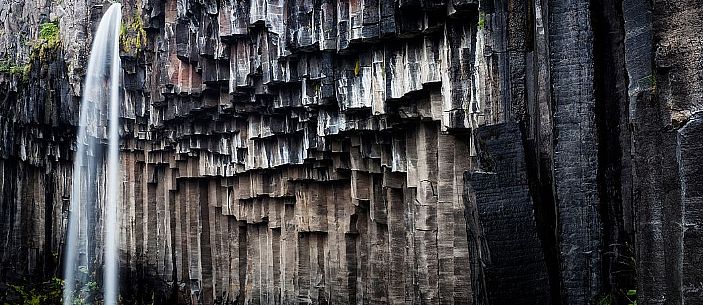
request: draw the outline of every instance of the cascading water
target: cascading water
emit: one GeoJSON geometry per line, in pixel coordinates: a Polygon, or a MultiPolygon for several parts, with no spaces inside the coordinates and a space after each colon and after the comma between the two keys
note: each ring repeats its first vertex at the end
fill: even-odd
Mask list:
{"type": "Polygon", "coordinates": [[[102,260],[104,264],[103,273],[104,305],[116,305],[118,289],[118,213],[120,165],[119,160],[119,120],[121,64],[119,57],[119,41],[121,22],[121,5],[116,3],[111,5],[101,20],[92,46],[81,105],[73,173],[73,180],[65,259],[65,283],[63,295],[63,305],[72,305],[77,300],[85,301],[92,298],[96,291],[96,268],[102,260]],[[103,242],[104,256],[100,257],[96,250],[101,241],[103,242]],[[105,137],[108,142],[107,156],[105,159],[103,148],[105,137]],[[107,175],[101,176],[104,167],[107,175]],[[105,193],[105,198],[101,198],[101,193],[105,193]],[[102,229],[103,236],[98,234],[102,229]]]}

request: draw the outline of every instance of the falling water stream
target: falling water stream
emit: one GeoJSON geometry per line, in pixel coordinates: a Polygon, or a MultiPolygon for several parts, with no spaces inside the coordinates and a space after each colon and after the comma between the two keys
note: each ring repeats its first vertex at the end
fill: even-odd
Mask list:
{"type": "Polygon", "coordinates": [[[103,262],[103,296],[105,305],[116,305],[118,290],[118,214],[120,166],[119,161],[119,118],[121,65],[119,55],[119,41],[121,22],[121,5],[116,3],[111,5],[101,20],[92,45],[80,109],[79,127],[74,161],[73,178],[65,258],[65,283],[63,295],[63,305],[72,305],[77,300],[85,301],[95,296],[96,272],[103,262]],[[103,257],[96,251],[102,241],[103,257]],[[107,139],[107,157],[104,151],[104,139],[107,139]]]}

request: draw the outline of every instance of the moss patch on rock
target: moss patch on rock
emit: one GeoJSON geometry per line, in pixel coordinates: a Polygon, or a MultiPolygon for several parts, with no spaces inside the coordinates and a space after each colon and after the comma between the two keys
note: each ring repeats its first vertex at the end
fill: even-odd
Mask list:
{"type": "Polygon", "coordinates": [[[40,25],[40,33],[39,37],[43,40],[50,46],[56,47],[60,41],[59,36],[59,28],[57,24],[52,22],[48,22],[40,25]]]}
{"type": "Polygon", "coordinates": [[[123,23],[121,28],[120,35],[120,42],[121,50],[126,53],[133,55],[135,55],[141,52],[146,44],[147,36],[145,29],[144,31],[143,22],[141,16],[139,12],[135,12],[134,16],[131,18],[131,22],[127,23],[128,24],[123,23]]]}
{"type": "Polygon", "coordinates": [[[41,24],[39,30],[39,36],[37,40],[32,43],[32,50],[30,56],[31,59],[35,59],[44,60],[51,55],[55,55],[56,51],[60,48],[61,44],[59,27],[56,22],[47,22],[41,24]]]}
{"type": "Polygon", "coordinates": [[[30,283],[26,282],[20,283],[12,283],[3,288],[0,294],[0,304],[42,305],[61,304],[64,281],[58,278],[53,278],[45,282],[37,283],[30,283]]]}
{"type": "Polygon", "coordinates": [[[12,62],[8,60],[0,61],[0,74],[6,74],[14,76],[22,76],[22,81],[27,81],[29,77],[29,73],[31,69],[31,64],[17,64],[12,62]]]}

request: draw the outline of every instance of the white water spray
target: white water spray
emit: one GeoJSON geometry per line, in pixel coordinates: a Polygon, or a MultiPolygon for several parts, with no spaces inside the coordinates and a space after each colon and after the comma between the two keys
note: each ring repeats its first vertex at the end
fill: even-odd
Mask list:
{"type": "Polygon", "coordinates": [[[79,127],[73,173],[73,180],[65,259],[65,283],[63,295],[63,305],[72,305],[77,298],[84,301],[94,297],[95,277],[96,265],[101,261],[96,252],[97,246],[101,239],[104,243],[103,269],[104,305],[116,305],[118,290],[118,214],[120,165],[119,160],[119,120],[121,64],[119,57],[119,36],[121,24],[121,5],[116,3],[111,5],[101,20],[92,45],[80,109],[79,127]],[[104,155],[101,141],[104,137],[108,139],[108,148],[105,180],[100,175],[104,155]],[[105,181],[105,200],[100,200],[100,181],[105,181]],[[100,228],[97,221],[101,214],[103,220],[103,237],[98,234],[100,228]],[[106,132],[106,119],[109,126],[106,132]]]}

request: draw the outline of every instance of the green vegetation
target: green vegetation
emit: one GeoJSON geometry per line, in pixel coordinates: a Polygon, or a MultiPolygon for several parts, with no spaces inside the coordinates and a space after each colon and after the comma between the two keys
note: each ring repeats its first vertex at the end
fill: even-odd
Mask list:
{"type": "Polygon", "coordinates": [[[88,281],[82,288],[75,292],[73,296],[73,304],[76,305],[91,304],[94,299],[94,296],[99,293],[100,289],[99,285],[94,281],[88,281]]]}
{"type": "Polygon", "coordinates": [[[96,276],[95,272],[90,272],[87,266],[82,265],[78,267],[78,271],[86,275],[89,280],[82,287],[78,287],[73,293],[71,297],[74,305],[93,304],[95,296],[99,294],[100,288],[98,284],[95,280],[96,276]]]}
{"type": "Polygon", "coordinates": [[[24,81],[28,80],[30,69],[31,71],[31,65],[27,64],[15,64],[8,60],[3,60],[5,61],[0,61],[0,73],[4,74],[8,74],[14,76],[21,76],[24,81]]]}
{"type": "Polygon", "coordinates": [[[8,285],[9,289],[2,294],[0,294],[0,299],[3,305],[15,304],[22,305],[36,305],[61,304],[63,287],[63,280],[56,278],[52,278],[51,280],[46,282],[35,285],[8,285]]]}
{"type": "Polygon", "coordinates": [[[32,47],[30,55],[30,66],[26,68],[26,75],[31,69],[31,62],[35,60],[46,60],[50,56],[54,56],[61,45],[59,27],[57,22],[47,22],[40,25],[39,30],[39,35],[38,39],[30,43],[32,47]]]}
{"type": "Polygon", "coordinates": [[[356,75],[357,77],[360,73],[360,60],[358,57],[355,63],[354,70],[355,77],[356,75]]]}
{"type": "Polygon", "coordinates": [[[644,80],[649,87],[653,90],[656,90],[656,75],[652,74],[650,74],[644,78],[644,80]]]}
{"type": "Polygon", "coordinates": [[[0,60],[0,73],[15,76],[22,76],[22,81],[26,82],[29,80],[29,76],[32,69],[32,63],[37,60],[41,61],[45,60],[50,56],[54,56],[61,45],[59,27],[57,22],[46,22],[39,25],[39,34],[37,39],[26,44],[31,47],[29,57],[29,62],[27,63],[21,64],[8,59],[0,60]]]}
{"type": "Polygon", "coordinates": [[[141,52],[146,44],[147,38],[147,34],[143,27],[143,22],[141,16],[139,12],[135,12],[131,22],[127,24],[122,24],[120,35],[120,43],[122,51],[128,53],[137,53],[141,52]]]}
{"type": "Polygon", "coordinates": [[[0,62],[0,73],[2,73],[14,75],[22,74],[24,70],[24,65],[18,65],[6,60],[7,61],[4,61],[0,62]]]}
{"type": "MultiPolygon", "coordinates": [[[[58,305],[62,304],[64,282],[61,278],[54,277],[47,281],[39,283],[23,281],[9,284],[6,289],[0,289],[0,305],[58,305]]],[[[88,274],[88,269],[82,266],[78,269],[87,275],[90,280],[81,287],[77,287],[72,297],[74,305],[94,304],[98,302],[101,288],[95,280],[95,273],[88,274]]]]}
{"type": "Polygon", "coordinates": [[[608,294],[604,295],[603,295],[596,297],[596,300],[595,305],[610,305],[614,304],[614,299],[612,295],[608,294]]]}
{"type": "Polygon", "coordinates": [[[484,29],[486,24],[486,17],[484,12],[479,12],[478,19],[478,24],[477,22],[478,29],[484,29]]]}
{"type": "MultiPolygon", "coordinates": [[[[636,274],[636,269],[637,263],[635,254],[635,250],[631,244],[626,242],[624,250],[625,250],[624,254],[619,258],[619,263],[626,268],[626,270],[632,274],[636,274]]],[[[628,289],[625,287],[619,288],[619,293],[623,295],[626,301],[627,305],[637,305],[637,289],[628,289]]],[[[652,74],[652,89],[656,91],[656,85],[655,80],[652,74]]]]}
{"type": "Polygon", "coordinates": [[[626,292],[626,296],[628,303],[628,305],[637,305],[637,291],[635,290],[629,290],[626,292]]]}
{"type": "Polygon", "coordinates": [[[39,40],[35,42],[33,47],[32,54],[33,57],[39,56],[39,59],[45,59],[50,54],[55,54],[55,51],[60,47],[61,41],[60,42],[59,28],[58,24],[54,22],[48,22],[40,25],[39,34],[39,40]]]}
{"type": "MultiPolygon", "coordinates": [[[[637,305],[637,290],[628,290],[624,292],[622,290],[618,290],[618,293],[624,295],[624,299],[618,298],[621,301],[625,300],[627,305],[637,305]]],[[[594,304],[597,305],[610,305],[619,304],[619,302],[616,302],[616,298],[611,294],[603,294],[596,297],[594,304]]]]}
{"type": "Polygon", "coordinates": [[[53,22],[48,22],[40,25],[40,33],[39,37],[47,43],[51,47],[57,47],[60,41],[59,38],[59,28],[57,24],[53,22]]]}

